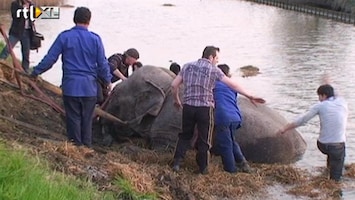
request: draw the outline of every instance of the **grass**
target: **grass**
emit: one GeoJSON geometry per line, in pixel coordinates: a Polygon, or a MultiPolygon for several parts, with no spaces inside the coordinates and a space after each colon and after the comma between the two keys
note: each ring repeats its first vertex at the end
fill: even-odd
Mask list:
{"type": "Polygon", "coordinates": [[[141,194],[135,191],[132,185],[129,181],[122,178],[118,177],[115,182],[115,186],[116,184],[121,190],[121,191],[118,196],[118,199],[122,199],[137,200],[152,200],[157,199],[157,196],[154,194],[141,194]]]}
{"type": "Polygon", "coordinates": [[[58,172],[54,172],[38,158],[31,156],[24,150],[15,150],[5,146],[3,143],[0,143],[0,199],[34,200],[52,200],[87,199],[89,200],[94,199],[106,200],[115,199],[114,194],[107,192],[99,192],[91,182],[79,180],[73,177],[70,177],[58,172]]]}

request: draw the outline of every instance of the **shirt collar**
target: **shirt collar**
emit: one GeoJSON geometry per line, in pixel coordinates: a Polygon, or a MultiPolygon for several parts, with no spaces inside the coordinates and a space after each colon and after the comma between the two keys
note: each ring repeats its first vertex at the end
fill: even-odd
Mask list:
{"type": "Polygon", "coordinates": [[[84,26],[77,25],[73,27],[73,29],[86,30],[88,30],[88,28],[84,26]]]}
{"type": "Polygon", "coordinates": [[[327,100],[333,101],[334,99],[335,101],[335,97],[333,95],[331,98],[330,96],[327,100]]]}
{"type": "Polygon", "coordinates": [[[201,61],[208,62],[212,64],[210,60],[205,58],[200,58],[199,61],[201,61]]]}

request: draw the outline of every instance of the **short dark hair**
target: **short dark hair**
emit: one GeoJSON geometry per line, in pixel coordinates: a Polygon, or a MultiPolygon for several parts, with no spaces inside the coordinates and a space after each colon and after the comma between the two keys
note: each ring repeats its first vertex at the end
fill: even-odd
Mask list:
{"type": "Polygon", "coordinates": [[[91,19],[91,12],[88,8],[84,7],[79,7],[75,10],[74,15],[74,19],[73,19],[75,24],[89,24],[89,23],[91,19]]]}
{"type": "Polygon", "coordinates": [[[216,66],[221,69],[223,73],[227,76],[229,76],[229,73],[230,69],[228,65],[226,64],[220,64],[216,66]]]}
{"type": "Polygon", "coordinates": [[[174,72],[176,75],[180,72],[181,68],[180,65],[175,62],[173,62],[172,64],[171,62],[170,68],[169,66],[170,71],[174,72]]]}
{"type": "Polygon", "coordinates": [[[131,58],[139,59],[139,52],[134,48],[130,48],[123,53],[127,56],[133,57],[131,58]]]}
{"type": "Polygon", "coordinates": [[[144,65],[140,62],[138,61],[132,64],[132,70],[135,71],[136,70],[135,67],[137,67],[137,69],[142,67],[144,65]]]}
{"type": "Polygon", "coordinates": [[[204,50],[203,51],[202,58],[204,58],[208,59],[210,55],[211,56],[212,55],[214,57],[216,57],[218,51],[219,53],[220,49],[218,47],[212,46],[206,46],[204,50]]]}
{"type": "Polygon", "coordinates": [[[332,86],[328,84],[323,84],[325,85],[321,85],[317,90],[317,94],[320,95],[326,95],[327,98],[334,96],[334,90],[332,86]]]}
{"type": "Polygon", "coordinates": [[[138,68],[142,67],[144,65],[140,62],[138,61],[134,63],[133,62],[133,66],[136,66],[138,68]]]}

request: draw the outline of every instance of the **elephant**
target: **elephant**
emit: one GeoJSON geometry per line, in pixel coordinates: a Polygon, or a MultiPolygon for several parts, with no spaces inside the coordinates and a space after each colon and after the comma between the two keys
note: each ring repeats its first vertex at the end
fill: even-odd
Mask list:
{"type": "Polygon", "coordinates": [[[305,141],[301,135],[296,129],[290,130],[284,134],[277,134],[279,129],[287,124],[287,120],[277,112],[266,105],[260,104],[256,105],[252,104],[249,100],[243,97],[238,97],[238,103],[241,110],[243,119],[241,128],[237,129],[236,139],[241,148],[243,153],[247,159],[256,163],[279,163],[286,164],[295,162],[301,159],[307,147],[305,141]]]}
{"type": "MultiPolygon", "coordinates": [[[[105,111],[128,123],[125,124],[113,123],[107,120],[102,123],[105,135],[110,135],[114,138],[118,139],[126,137],[131,137],[136,135],[147,139],[152,149],[159,150],[174,149],[177,141],[178,135],[181,131],[182,115],[182,110],[175,107],[173,101],[174,101],[171,89],[171,84],[175,76],[172,72],[165,68],[146,65],[135,71],[127,80],[116,85],[112,92],[105,111]]],[[[259,163],[291,163],[300,159],[304,153],[306,148],[306,144],[301,135],[295,130],[283,135],[276,135],[277,129],[287,124],[286,119],[282,117],[279,113],[265,105],[253,105],[245,97],[239,97],[239,101],[242,112],[243,119],[242,126],[239,130],[236,138],[240,145],[244,154],[249,161],[259,163]]],[[[180,97],[182,97],[183,85],[180,89],[180,97]]]]}
{"type": "Polygon", "coordinates": [[[109,113],[128,123],[122,124],[113,123],[108,120],[103,120],[104,131],[104,135],[111,134],[113,138],[120,139],[137,135],[147,139],[152,149],[174,149],[178,134],[181,130],[181,124],[182,112],[173,106],[173,97],[171,91],[171,83],[176,74],[167,69],[146,65],[137,70],[126,80],[116,85],[111,94],[107,106],[104,110],[109,113]]]}

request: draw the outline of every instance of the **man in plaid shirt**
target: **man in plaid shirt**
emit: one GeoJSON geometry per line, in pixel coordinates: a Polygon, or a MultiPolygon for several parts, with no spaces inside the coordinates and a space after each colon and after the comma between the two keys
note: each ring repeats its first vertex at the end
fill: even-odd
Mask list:
{"type": "Polygon", "coordinates": [[[213,89],[217,80],[219,80],[225,83],[234,90],[250,99],[251,103],[265,103],[264,99],[254,97],[236,82],[225,75],[216,65],[219,59],[219,47],[207,46],[204,50],[201,58],[196,61],[185,64],[180,72],[172,82],[172,89],[174,97],[174,103],[178,108],[182,108],[182,131],[179,135],[177,146],[175,150],[174,157],[173,170],[177,172],[180,168],[180,165],[187,151],[191,145],[190,141],[193,136],[195,126],[197,126],[198,134],[196,145],[197,150],[196,159],[199,168],[198,173],[204,174],[208,174],[208,168],[209,152],[212,136],[213,127],[214,123],[213,114],[214,103],[213,98],[213,89]],[[179,86],[184,83],[183,102],[181,103],[179,95],[179,86]]]}

